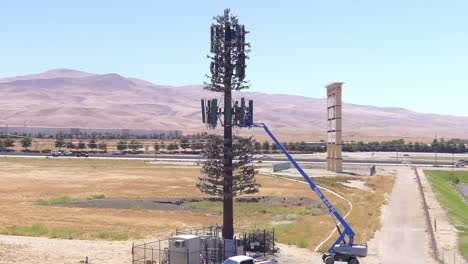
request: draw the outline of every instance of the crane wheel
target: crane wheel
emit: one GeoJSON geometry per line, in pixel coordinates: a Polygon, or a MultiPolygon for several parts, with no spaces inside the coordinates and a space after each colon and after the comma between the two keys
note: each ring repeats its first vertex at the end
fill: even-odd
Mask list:
{"type": "Polygon", "coordinates": [[[331,256],[327,256],[324,261],[325,263],[326,264],[334,264],[334,258],[331,256]]]}
{"type": "Polygon", "coordinates": [[[359,264],[359,261],[355,258],[354,257],[352,258],[348,261],[348,264],[359,264]]]}
{"type": "Polygon", "coordinates": [[[322,260],[325,261],[325,259],[328,255],[327,254],[323,254],[322,256],[322,260]]]}

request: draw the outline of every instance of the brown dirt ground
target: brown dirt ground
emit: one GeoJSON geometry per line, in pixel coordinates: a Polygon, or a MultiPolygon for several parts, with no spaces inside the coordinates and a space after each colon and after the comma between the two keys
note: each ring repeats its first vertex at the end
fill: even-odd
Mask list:
{"type": "MultiPolygon", "coordinates": [[[[183,166],[152,164],[142,161],[83,159],[54,159],[0,158],[0,216],[0,228],[15,225],[27,225],[39,223],[52,227],[65,227],[80,231],[80,239],[92,239],[95,232],[128,232],[131,239],[145,239],[163,236],[177,229],[220,223],[222,222],[221,216],[188,211],[136,210],[127,209],[79,208],[35,205],[37,199],[49,199],[64,196],[81,199],[98,194],[103,194],[107,197],[143,199],[160,199],[206,197],[195,186],[196,179],[200,174],[200,168],[193,166],[183,166]]],[[[380,226],[380,206],[384,200],[384,194],[390,190],[393,182],[393,177],[360,177],[372,191],[366,191],[337,183],[346,180],[350,177],[313,178],[318,184],[345,195],[355,205],[348,221],[359,235],[357,242],[367,242],[380,226]]],[[[315,195],[306,184],[276,178],[259,174],[257,180],[262,186],[257,196],[296,197],[309,197],[316,200],[315,195]]],[[[307,246],[311,250],[332,231],[333,223],[328,215],[304,217],[299,223],[307,229],[296,231],[310,241],[307,246]]],[[[257,216],[236,217],[235,222],[238,228],[247,227],[261,227],[272,220],[257,216]]],[[[344,213],[349,210],[348,204],[338,197],[327,193],[328,199],[344,213]]],[[[327,243],[321,248],[326,250],[327,243]]]]}
{"type": "MultiPolygon", "coordinates": [[[[134,210],[124,209],[76,208],[53,206],[43,206],[34,204],[39,199],[49,199],[64,196],[81,199],[97,194],[104,194],[108,197],[144,198],[153,199],[163,198],[206,197],[195,186],[196,177],[200,175],[200,169],[196,167],[182,167],[150,165],[141,161],[116,161],[84,160],[80,161],[72,160],[1,158],[0,163],[0,208],[0,227],[15,225],[27,225],[35,223],[41,223],[48,226],[73,228],[82,232],[82,238],[90,238],[91,233],[105,231],[127,232],[136,237],[153,237],[158,234],[172,231],[177,228],[205,225],[223,222],[220,217],[185,211],[134,210]]],[[[302,184],[293,182],[286,182],[282,180],[260,175],[258,180],[263,186],[258,194],[262,196],[280,196],[284,197],[311,196],[310,189],[302,184]]],[[[240,226],[247,225],[250,219],[236,219],[240,226]]],[[[331,197],[332,202],[339,202],[335,198],[331,197]]]]}

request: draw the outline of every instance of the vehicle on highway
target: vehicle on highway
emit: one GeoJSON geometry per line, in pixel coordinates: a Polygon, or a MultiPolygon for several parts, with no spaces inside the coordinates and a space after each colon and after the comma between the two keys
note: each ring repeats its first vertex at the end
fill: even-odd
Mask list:
{"type": "Polygon", "coordinates": [[[457,163],[465,163],[463,164],[468,165],[468,160],[461,160],[463,159],[459,160],[458,159],[457,163]]]}
{"type": "Polygon", "coordinates": [[[57,150],[53,150],[52,149],[51,154],[53,157],[58,157],[63,155],[63,153],[57,150]]]}
{"type": "Polygon", "coordinates": [[[14,152],[14,150],[13,149],[9,149],[2,146],[0,146],[0,152],[14,152]]]}
{"type": "Polygon", "coordinates": [[[454,166],[459,168],[460,167],[465,167],[466,164],[467,166],[467,163],[458,161],[454,164],[454,166]]]}
{"type": "Polygon", "coordinates": [[[63,154],[65,156],[71,156],[74,154],[72,152],[68,151],[64,151],[63,154]]]}
{"type": "Polygon", "coordinates": [[[404,157],[409,157],[411,155],[407,154],[403,154],[404,157]]]}
{"type": "Polygon", "coordinates": [[[127,153],[124,151],[119,151],[112,153],[112,155],[124,155],[127,153]]]}
{"type": "Polygon", "coordinates": [[[137,151],[131,150],[126,153],[130,154],[144,154],[144,151],[137,151]]]}
{"type": "Polygon", "coordinates": [[[79,157],[87,157],[85,158],[89,157],[88,153],[82,152],[80,153],[78,153],[74,156],[79,157]]]}

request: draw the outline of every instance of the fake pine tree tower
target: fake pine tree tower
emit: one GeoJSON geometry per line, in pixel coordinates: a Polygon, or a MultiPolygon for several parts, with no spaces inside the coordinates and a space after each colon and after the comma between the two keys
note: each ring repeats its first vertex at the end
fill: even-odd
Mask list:
{"type": "Polygon", "coordinates": [[[210,82],[205,83],[205,89],[222,94],[224,101],[224,107],[219,109],[217,99],[207,100],[202,100],[202,114],[203,122],[211,128],[216,128],[219,117],[224,130],[224,137],[209,136],[203,153],[207,160],[203,166],[203,171],[207,176],[200,177],[197,186],[202,192],[212,195],[223,197],[223,229],[222,234],[224,239],[233,239],[234,234],[233,223],[233,198],[238,195],[258,192],[259,185],[255,181],[256,172],[251,162],[254,152],[253,144],[251,139],[235,138],[233,145],[232,126],[253,119],[253,100],[247,106],[242,98],[242,108],[238,102],[234,103],[232,99],[232,91],[237,91],[249,88],[245,78],[246,61],[250,45],[245,40],[246,31],[243,25],[239,24],[237,17],[230,14],[230,9],[225,9],[224,15],[215,17],[211,29],[211,54],[207,56],[211,61],[209,78],[210,82]],[[233,159],[237,160],[234,164],[233,159]]]}

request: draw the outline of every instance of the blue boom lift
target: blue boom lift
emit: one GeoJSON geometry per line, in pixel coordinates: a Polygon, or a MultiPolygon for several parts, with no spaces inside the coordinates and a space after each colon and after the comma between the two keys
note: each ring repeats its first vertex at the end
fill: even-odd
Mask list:
{"type": "MultiPolygon", "coordinates": [[[[336,261],[346,262],[349,264],[359,264],[357,257],[363,257],[367,256],[367,245],[361,244],[353,244],[355,233],[349,225],[337,210],[326,197],[320,189],[303,170],[299,165],[269,129],[264,123],[253,123],[253,101],[249,100],[247,105],[244,98],[241,98],[241,103],[235,102],[232,108],[234,109],[233,122],[234,126],[244,127],[248,128],[259,127],[263,128],[276,144],[283,152],[289,160],[301,174],[308,183],[313,191],[317,194],[327,207],[331,214],[340,222],[344,229],[342,231],[337,223],[336,227],[339,233],[339,237],[326,253],[321,257],[326,264],[332,264],[336,261]]],[[[217,124],[217,120],[222,113],[218,107],[216,99],[209,100],[201,99],[202,113],[202,121],[208,125],[208,127],[215,128],[217,124]]]]}
{"type": "Polygon", "coordinates": [[[340,235],[328,252],[321,257],[326,264],[332,264],[336,261],[348,262],[350,264],[359,264],[357,257],[363,257],[367,256],[367,245],[361,244],[353,244],[355,233],[349,225],[337,210],[326,197],[320,189],[304,171],[264,123],[247,123],[241,127],[262,127],[286,156],[289,160],[300,173],[310,186],[311,188],[319,197],[328,208],[331,214],[341,223],[344,228],[343,232],[337,224],[336,227],[340,235]]]}

